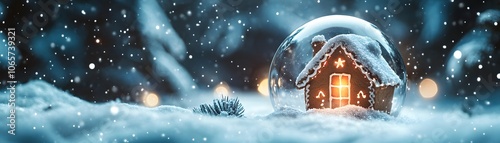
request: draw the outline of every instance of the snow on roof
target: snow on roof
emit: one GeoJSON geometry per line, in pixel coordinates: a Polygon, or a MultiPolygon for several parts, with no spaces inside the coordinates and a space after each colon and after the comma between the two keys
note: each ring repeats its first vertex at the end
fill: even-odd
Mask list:
{"type": "MultiPolygon", "coordinates": [[[[401,81],[398,75],[392,70],[388,64],[381,55],[380,47],[378,42],[368,37],[351,34],[342,34],[334,37],[328,40],[322,48],[308,63],[305,67],[299,74],[296,80],[296,84],[298,88],[303,88],[309,82],[310,78],[314,77],[317,73],[318,69],[320,69],[321,65],[333,52],[338,47],[342,46],[349,52],[354,54],[355,60],[362,64],[370,72],[379,78],[375,81],[375,86],[379,87],[383,85],[398,85],[401,81]]],[[[313,39],[313,41],[321,38],[316,35],[313,39]]]]}

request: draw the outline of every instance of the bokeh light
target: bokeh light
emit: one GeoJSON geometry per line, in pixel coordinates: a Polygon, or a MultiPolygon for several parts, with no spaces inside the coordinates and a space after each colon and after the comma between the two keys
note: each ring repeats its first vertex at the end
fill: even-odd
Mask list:
{"type": "Polygon", "coordinates": [[[214,96],[217,97],[225,96],[229,96],[230,92],[229,93],[230,89],[229,85],[228,85],[224,82],[220,82],[214,89],[214,96]]]}
{"type": "Polygon", "coordinates": [[[462,55],[461,51],[457,50],[453,53],[453,55],[456,59],[460,59],[462,56],[462,55]]]}
{"type": "Polygon", "coordinates": [[[269,96],[269,91],[268,84],[269,86],[268,82],[268,78],[267,78],[263,80],[258,84],[258,89],[257,89],[260,94],[265,96],[269,96]]]}
{"type": "Polygon", "coordinates": [[[117,115],[119,112],[119,108],[118,107],[113,105],[113,106],[110,107],[110,113],[113,115],[117,115]]]}

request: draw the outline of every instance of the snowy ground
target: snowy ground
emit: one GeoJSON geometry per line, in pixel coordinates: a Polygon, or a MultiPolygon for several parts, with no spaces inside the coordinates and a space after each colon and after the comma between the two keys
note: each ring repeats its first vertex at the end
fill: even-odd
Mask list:
{"type": "MultiPolygon", "coordinates": [[[[83,101],[42,81],[33,81],[17,87],[16,95],[16,135],[12,136],[6,132],[10,129],[6,125],[8,121],[5,117],[0,122],[4,124],[1,127],[0,142],[192,142],[288,142],[392,142],[500,142],[498,135],[500,131],[500,113],[497,112],[470,117],[459,111],[442,111],[429,109],[405,108],[398,117],[388,116],[384,114],[355,107],[348,107],[332,110],[302,112],[291,110],[277,112],[273,111],[268,99],[260,96],[239,96],[246,110],[244,118],[214,117],[191,113],[191,108],[187,109],[173,106],[161,106],[152,108],[116,102],[101,104],[94,104],[83,101]]],[[[8,116],[9,108],[6,100],[0,100],[1,115],[8,116]]],[[[8,95],[1,93],[4,99],[8,95]]],[[[206,99],[206,104],[212,101],[206,99]]]]}

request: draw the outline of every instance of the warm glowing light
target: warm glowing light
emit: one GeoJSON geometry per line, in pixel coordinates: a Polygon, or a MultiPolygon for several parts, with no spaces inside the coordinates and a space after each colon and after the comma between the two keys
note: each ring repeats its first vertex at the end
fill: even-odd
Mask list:
{"type": "Polygon", "coordinates": [[[269,96],[268,80],[267,78],[263,80],[258,84],[258,89],[257,89],[260,94],[265,96],[269,96]]]}
{"type": "Polygon", "coordinates": [[[219,82],[221,83],[217,85],[214,89],[214,96],[218,97],[225,96],[229,96],[229,93],[230,89],[228,85],[224,82],[219,82]]]}
{"type": "Polygon", "coordinates": [[[159,96],[153,93],[146,93],[143,97],[143,102],[145,106],[150,107],[155,107],[159,105],[160,101],[160,100],[159,96]]]}
{"type": "MultiPolygon", "coordinates": [[[[280,78],[282,77],[278,78],[278,86],[281,87],[282,85],[282,78],[280,78]]],[[[498,79],[500,79],[500,73],[497,75],[498,79]]]]}
{"type": "Polygon", "coordinates": [[[438,91],[438,87],[436,83],[431,79],[426,78],[420,83],[419,88],[420,93],[422,97],[427,98],[432,98],[436,95],[438,91]]]}
{"type": "Polygon", "coordinates": [[[456,50],[453,54],[453,55],[456,59],[460,59],[462,56],[462,52],[460,50],[456,50]]]}
{"type": "Polygon", "coordinates": [[[340,57],[338,60],[333,63],[336,65],[336,68],[343,67],[344,67],[344,64],[345,60],[342,60],[340,57]]]}

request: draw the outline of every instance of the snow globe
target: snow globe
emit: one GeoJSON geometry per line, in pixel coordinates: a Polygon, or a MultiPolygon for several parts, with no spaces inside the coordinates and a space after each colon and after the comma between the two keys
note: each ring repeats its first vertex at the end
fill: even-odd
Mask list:
{"type": "Polygon", "coordinates": [[[355,105],[376,110],[397,116],[402,107],[406,92],[406,70],[401,55],[390,39],[374,25],[364,20],[355,17],[340,15],[332,15],[318,18],[311,21],[298,28],[287,37],[278,48],[270,66],[269,85],[271,101],[275,110],[286,108],[291,108],[302,111],[313,109],[331,109],[347,105],[355,105]]]}

